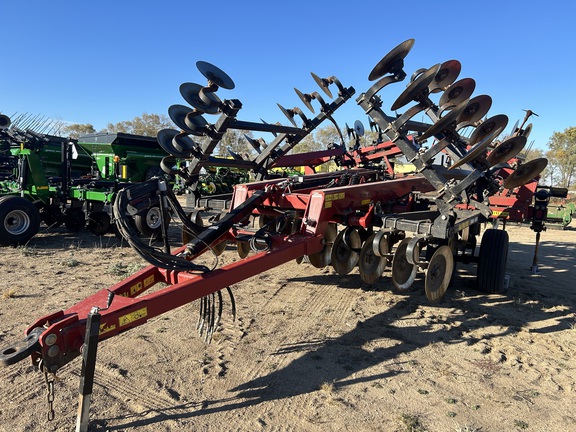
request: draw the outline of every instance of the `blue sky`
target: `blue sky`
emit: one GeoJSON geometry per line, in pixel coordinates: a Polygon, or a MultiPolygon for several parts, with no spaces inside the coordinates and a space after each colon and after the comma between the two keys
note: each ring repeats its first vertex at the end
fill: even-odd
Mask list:
{"type": "MultiPolygon", "coordinates": [[[[236,82],[235,90],[218,90],[221,99],[239,99],[244,105],[237,118],[248,121],[288,122],[277,106],[304,108],[293,89],[309,92],[318,90],[309,72],[324,76],[336,75],[346,87],[353,86],[357,94],[334,115],[342,127],[359,119],[368,127],[368,118],[355,101],[356,96],[369,88],[368,74],[387,52],[406,39],[414,38],[416,43],[404,63],[409,77],[415,70],[453,59],[463,63],[459,78],[470,77],[477,81],[474,95],[489,94],[494,101],[488,115],[505,114],[510,118],[508,129],[530,109],[540,115],[532,118],[534,147],[544,148],[552,134],[576,125],[575,109],[576,97],[575,23],[576,3],[567,1],[527,2],[523,1],[445,2],[307,1],[274,2],[270,1],[219,2],[147,1],[26,1],[4,0],[1,9],[0,39],[3,45],[0,73],[0,112],[9,115],[26,112],[77,123],[91,123],[98,129],[119,121],[131,119],[145,112],[166,114],[171,104],[185,104],[178,91],[182,82],[206,83],[194,64],[199,60],[210,62],[226,72],[236,82]]],[[[405,87],[406,81],[383,89],[381,94],[386,112],[405,87]]],[[[210,122],[217,121],[215,116],[206,116],[210,122]]]]}

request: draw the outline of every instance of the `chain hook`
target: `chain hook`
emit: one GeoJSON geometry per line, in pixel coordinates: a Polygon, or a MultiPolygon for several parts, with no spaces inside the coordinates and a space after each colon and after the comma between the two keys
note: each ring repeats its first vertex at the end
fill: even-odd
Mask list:
{"type": "Polygon", "coordinates": [[[53,377],[49,377],[49,372],[44,366],[42,368],[44,374],[44,378],[47,388],[47,392],[48,412],[47,417],[49,421],[53,421],[55,417],[55,413],[54,411],[53,404],[55,397],[54,386],[55,378],[54,374],[50,374],[53,377]]]}

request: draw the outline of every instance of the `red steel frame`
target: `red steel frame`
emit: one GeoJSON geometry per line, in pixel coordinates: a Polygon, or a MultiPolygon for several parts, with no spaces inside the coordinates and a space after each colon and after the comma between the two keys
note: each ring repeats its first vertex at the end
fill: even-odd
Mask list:
{"type": "MultiPolygon", "coordinates": [[[[507,220],[515,222],[521,222],[531,219],[533,210],[532,201],[538,185],[539,176],[537,178],[523,185],[513,189],[504,189],[500,192],[489,197],[489,204],[492,211],[492,218],[507,220]]],[[[505,178],[515,171],[510,168],[504,168],[500,171],[500,175],[505,178]]]]}
{"type": "MultiPolygon", "coordinates": [[[[239,205],[255,191],[268,188],[269,192],[263,203],[254,213],[266,214],[266,207],[295,210],[303,213],[303,223],[300,231],[291,235],[275,234],[271,236],[272,242],[269,250],[258,252],[243,259],[206,273],[198,274],[166,270],[153,266],[147,267],[108,289],[104,289],[67,309],[38,319],[27,329],[26,335],[39,327],[45,329],[39,337],[40,351],[31,354],[33,362],[42,362],[47,371],[54,372],[80,354],[86,328],[86,318],[94,306],[100,308],[101,319],[99,340],[103,340],[140,325],[152,318],[296,258],[321,252],[324,246],[323,235],[329,223],[370,227],[375,202],[396,201],[414,191],[427,192],[433,189],[429,182],[422,176],[408,176],[404,178],[323,189],[303,190],[293,193],[281,188],[280,184],[284,179],[237,185],[233,195],[232,209],[239,205]],[[157,283],[164,283],[168,286],[147,294],[157,283]],[[106,307],[111,292],[115,295],[112,302],[106,307]]],[[[239,231],[233,228],[217,241],[225,238],[234,240],[239,231]]],[[[370,177],[375,171],[359,169],[356,173],[370,177]]],[[[403,207],[399,204],[398,210],[407,210],[410,204],[409,200],[403,207]]],[[[305,176],[305,180],[317,176],[305,176]]],[[[174,253],[184,251],[183,247],[174,253]]]]}

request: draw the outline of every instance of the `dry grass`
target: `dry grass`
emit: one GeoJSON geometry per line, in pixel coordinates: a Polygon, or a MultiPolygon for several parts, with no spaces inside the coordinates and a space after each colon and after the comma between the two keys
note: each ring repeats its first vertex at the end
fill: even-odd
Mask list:
{"type": "Polygon", "coordinates": [[[496,362],[492,360],[487,359],[485,360],[468,360],[473,364],[479,368],[483,373],[483,375],[489,377],[493,375],[501,370],[502,366],[496,362]]]}
{"type": "Polygon", "coordinates": [[[409,432],[424,432],[425,429],[420,419],[420,415],[404,413],[400,417],[400,421],[402,425],[404,431],[409,432]]]}
{"type": "Polygon", "coordinates": [[[335,391],[334,388],[334,383],[332,382],[325,382],[321,384],[320,389],[320,390],[328,395],[333,395],[335,391]]]}
{"type": "Polygon", "coordinates": [[[2,295],[3,299],[7,299],[14,298],[16,295],[16,290],[12,288],[10,288],[2,293],[2,295]]]}

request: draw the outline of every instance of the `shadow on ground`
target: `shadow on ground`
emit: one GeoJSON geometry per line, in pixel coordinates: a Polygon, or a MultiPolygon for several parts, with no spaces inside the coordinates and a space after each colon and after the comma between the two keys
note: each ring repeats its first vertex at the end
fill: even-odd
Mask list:
{"type": "MultiPolygon", "coordinates": [[[[481,339],[487,340],[513,334],[528,326],[541,333],[551,333],[570,328],[574,325],[574,311],[576,304],[576,292],[567,286],[566,282],[574,277],[575,266],[574,245],[544,240],[540,244],[538,258],[540,274],[531,274],[535,248],[533,244],[520,244],[511,242],[508,269],[512,284],[503,294],[487,295],[475,290],[476,264],[459,264],[454,280],[443,301],[433,305],[445,309],[451,329],[447,331],[441,326],[420,326],[398,327],[393,324],[407,318],[429,303],[423,292],[423,281],[421,277],[415,282],[414,291],[408,294],[398,294],[385,311],[358,322],[354,329],[335,338],[319,340],[306,340],[283,347],[272,355],[280,356],[299,351],[304,353],[285,367],[256,378],[230,390],[236,394],[229,398],[174,406],[169,410],[152,410],[136,414],[128,418],[110,418],[93,422],[94,430],[117,430],[153,424],[171,419],[175,420],[240,409],[269,401],[279,400],[317,391],[323,383],[330,382],[337,388],[361,382],[371,382],[408,372],[392,368],[382,374],[351,378],[373,366],[398,359],[402,355],[438,342],[471,345],[481,340],[471,335],[474,331],[490,327],[499,329],[497,333],[483,333],[481,339]],[[373,341],[384,338],[394,341],[389,347],[367,351],[364,347],[373,341]],[[109,426],[105,424],[123,421],[119,426],[109,426]]],[[[345,276],[326,274],[289,279],[288,283],[304,282],[313,285],[335,285],[334,289],[342,288],[357,288],[379,291],[390,290],[392,284],[386,277],[370,288],[361,284],[358,274],[345,276]]]]}

